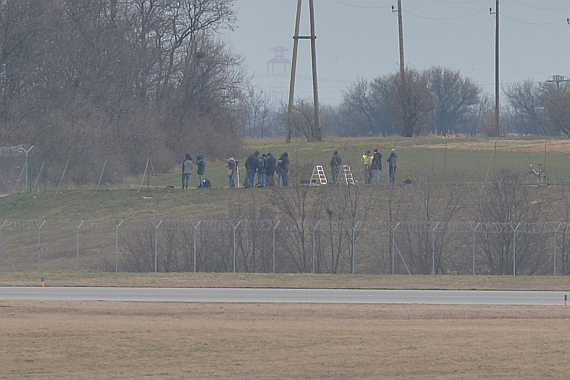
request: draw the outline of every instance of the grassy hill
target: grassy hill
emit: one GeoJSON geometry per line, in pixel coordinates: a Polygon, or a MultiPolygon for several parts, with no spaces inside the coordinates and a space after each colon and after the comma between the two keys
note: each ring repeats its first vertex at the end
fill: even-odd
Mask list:
{"type": "MultiPolygon", "coordinates": [[[[382,187],[387,185],[388,176],[386,159],[391,148],[395,148],[398,155],[397,183],[427,175],[434,181],[445,183],[482,183],[493,178],[496,173],[507,171],[524,174],[528,169],[528,165],[544,163],[552,184],[570,182],[570,140],[519,138],[492,139],[460,137],[455,138],[425,137],[408,139],[392,137],[384,138],[337,139],[320,143],[295,142],[288,144],[273,140],[245,141],[245,151],[271,152],[277,157],[283,152],[288,152],[291,160],[291,184],[310,178],[314,165],[322,165],[329,176],[329,161],[335,149],[343,156],[343,163],[351,165],[356,179],[363,177],[360,157],[364,151],[378,148],[383,155],[382,187]]],[[[42,192],[14,194],[0,198],[0,216],[5,219],[86,219],[95,220],[169,218],[226,218],[228,208],[237,201],[247,204],[255,199],[254,190],[228,189],[225,162],[207,162],[206,177],[212,181],[213,189],[197,189],[197,174],[191,176],[191,189],[182,191],[179,168],[170,173],[142,178],[131,178],[122,184],[102,186],[95,192],[95,185],[79,187],[63,185],[56,196],[56,189],[52,188],[42,192]]],[[[235,157],[241,162],[240,181],[245,177],[244,165],[246,157],[235,157]]]]}
{"type": "MultiPolygon", "coordinates": [[[[115,222],[124,221],[119,244],[119,253],[130,260],[119,265],[122,270],[154,271],[156,222],[165,220],[160,229],[161,260],[167,260],[165,250],[170,250],[173,271],[187,271],[192,269],[192,240],[196,228],[186,223],[176,224],[180,220],[213,221],[203,228],[199,244],[203,261],[214,256],[217,260],[211,271],[232,271],[232,227],[219,221],[232,220],[256,221],[297,219],[301,212],[306,212],[305,219],[315,218],[332,222],[351,220],[350,204],[358,206],[352,217],[359,221],[367,213],[366,221],[386,223],[391,202],[397,211],[394,221],[425,221],[422,212],[426,199],[420,186],[403,186],[402,182],[408,178],[420,184],[428,177],[435,193],[429,200],[432,210],[428,220],[443,221],[447,201],[457,199],[459,203],[453,221],[472,221],[476,211],[474,200],[479,199],[481,185],[503,172],[525,175],[529,164],[545,163],[550,176],[549,185],[531,184],[528,203],[544,205],[539,221],[564,221],[564,215],[557,213],[568,196],[565,184],[570,183],[570,141],[553,139],[509,138],[495,140],[463,137],[453,138],[425,137],[409,139],[393,138],[338,139],[319,143],[295,142],[291,144],[268,140],[246,142],[246,151],[270,152],[277,156],[286,151],[291,159],[290,184],[295,185],[310,178],[314,165],[322,165],[330,173],[329,162],[334,150],[338,150],[345,164],[350,165],[357,180],[362,178],[361,153],[378,148],[384,155],[384,168],[380,185],[357,186],[362,199],[356,203],[345,187],[291,186],[274,191],[270,189],[229,189],[224,161],[207,162],[206,177],[212,181],[212,189],[197,189],[197,176],[193,173],[189,190],[181,190],[180,167],[169,173],[147,177],[131,178],[121,184],[105,185],[97,189],[95,185],[77,187],[65,184],[58,190],[52,187],[40,192],[15,194],[0,197],[1,237],[0,272],[13,268],[22,271],[37,270],[39,263],[38,234],[42,233],[41,270],[115,271],[116,263],[115,222]],[[388,184],[386,157],[394,146],[398,155],[397,184],[393,187],[388,184]],[[44,219],[49,221],[41,232],[38,227],[44,219]],[[287,207],[298,208],[285,218],[287,207]],[[136,262],[141,255],[146,255],[144,264],[136,262]],[[298,203],[306,196],[307,205],[298,203]]],[[[384,229],[381,236],[370,232],[360,240],[357,252],[362,273],[390,273],[391,255],[389,229],[384,229]],[[371,254],[362,258],[363,249],[371,254]]],[[[248,224],[239,246],[242,263],[250,262],[261,272],[272,271],[267,252],[271,245],[271,227],[261,226],[257,237],[255,224],[248,224]]],[[[291,227],[282,227],[289,238],[288,266],[283,271],[311,271],[311,227],[305,227],[303,247],[294,247],[299,237],[291,227]],[[302,248],[302,265],[290,260],[302,248]]],[[[349,238],[334,243],[333,239],[342,239],[338,232],[326,231],[323,222],[322,233],[323,274],[332,272],[330,244],[339,244],[335,254],[342,256],[338,273],[349,273],[351,269],[349,238]]],[[[461,251],[452,251],[455,262],[446,266],[448,272],[471,273],[471,247],[471,233],[455,237],[454,243],[461,247],[461,251]]],[[[548,260],[552,244],[545,243],[537,255],[546,257],[541,264],[541,274],[552,270],[548,260]]],[[[520,235],[517,251],[522,251],[524,235],[520,235]]],[[[159,271],[166,271],[167,262],[161,261],[159,271]]],[[[237,157],[242,167],[247,157],[237,157]]],[[[541,238],[551,241],[547,232],[541,238]]],[[[245,174],[242,168],[241,182],[245,174]]],[[[280,254],[285,254],[281,245],[280,254]]]]}

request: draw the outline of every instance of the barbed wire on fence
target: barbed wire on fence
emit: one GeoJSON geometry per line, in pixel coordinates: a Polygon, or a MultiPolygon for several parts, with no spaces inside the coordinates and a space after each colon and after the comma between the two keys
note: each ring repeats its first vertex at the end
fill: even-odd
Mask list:
{"type": "Polygon", "coordinates": [[[29,254],[31,247],[37,246],[37,269],[39,273],[46,258],[44,245],[57,251],[54,255],[73,259],[77,272],[87,267],[91,270],[130,270],[169,271],[185,270],[196,271],[233,271],[248,270],[334,272],[343,271],[348,273],[369,272],[434,274],[461,271],[472,274],[493,272],[494,259],[512,262],[512,267],[500,269],[502,275],[510,269],[514,275],[526,265],[528,272],[546,273],[546,266],[538,261],[551,260],[553,272],[556,276],[561,266],[563,274],[570,274],[570,243],[563,236],[570,233],[570,223],[554,221],[536,223],[463,221],[450,222],[424,221],[297,220],[283,219],[250,220],[246,219],[211,220],[207,219],[146,219],[140,220],[36,219],[0,219],[0,271],[6,268],[33,268],[29,254]],[[469,261],[458,256],[470,255],[469,261]],[[463,253],[455,253],[460,247],[463,253]],[[101,257],[100,252],[109,252],[101,257]]]}
{"type": "Polygon", "coordinates": [[[95,231],[112,230],[120,223],[122,228],[128,228],[138,230],[154,229],[160,223],[159,230],[218,230],[222,231],[243,230],[269,231],[276,229],[289,231],[304,228],[308,229],[331,228],[337,231],[354,229],[360,231],[375,231],[383,229],[399,232],[457,232],[463,233],[472,232],[500,233],[511,232],[516,228],[518,233],[550,233],[555,231],[562,234],[570,234],[570,222],[563,222],[553,221],[536,223],[516,222],[482,222],[466,221],[462,222],[416,221],[349,221],[305,220],[301,221],[289,220],[257,220],[237,219],[219,220],[197,219],[159,219],[127,220],[123,219],[107,220],[68,219],[70,220],[44,219],[31,220],[25,219],[0,219],[0,229],[5,231],[26,230],[37,230],[40,224],[43,230],[74,230],[81,224],[81,230],[91,230],[95,231]]]}

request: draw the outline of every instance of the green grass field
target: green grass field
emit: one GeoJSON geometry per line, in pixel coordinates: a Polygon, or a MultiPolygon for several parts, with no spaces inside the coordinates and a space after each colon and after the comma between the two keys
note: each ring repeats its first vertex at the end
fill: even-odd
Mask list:
{"type": "MultiPolygon", "coordinates": [[[[386,186],[388,178],[386,159],[392,146],[397,150],[398,158],[397,184],[409,178],[413,180],[428,174],[433,181],[448,183],[480,183],[491,180],[498,173],[506,171],[523,175],[528,169],[529,164],[545,163],[552,184],[570,183],[570,141],[553,139],[509,138],[495,140],[480,138],[459,137],[455,138],[425,137],[407,139],[391,137],[387,138],[337,139],[320,143],[294,142],[290,144],[271,140],[245,142],[245,150],[249,155],[254,151],[271,152],[276,156],[287,151],[291,160],[290,184],[295,184],[304,179],[310,179],[314,165],[321,165],[330,176],[329,162],[334,150],[338,150],[343,158],[343,163],[350,165],[357,180],[362,176],[361,154],[367,150],[379,149],[383,154],[382,186],[386,186]]],[[[129,178],[125,183],[101,186],[95,194],[95,184],[79,187],[63,185],[56,197],[56,187],[43,192],[14,194],[0,198],[0,215],[5,219],[84,219],[97,220],[161,218],[226,218],[229,205],[236,201],[247,202],[253,199],[253,191],[228,189],[225,162],[207,162],[206,178],[212,181],[213,189],[197,189],[197,175],[192,173],[190,190],[182,192],[179,167],[169,173],[143,178],[129,178]]],[[[246,157],[236,157],[240,162],[242,183],[245,175],[243,167],[246,157]]]]}

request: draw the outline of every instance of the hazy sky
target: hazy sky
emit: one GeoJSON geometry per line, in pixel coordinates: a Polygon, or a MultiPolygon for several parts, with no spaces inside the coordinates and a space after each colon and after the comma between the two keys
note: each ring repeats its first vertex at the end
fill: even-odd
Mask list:
{"type": "MultiPolygon", "coordinates": [[[[392,12],[392,5],[397,6],[397,0],[314,0],[319,90],[319,99],[322,104],[336,105],[341,101],[343,91],[360,78],[371,79],[398,71],[399,63],[397,14],[392,12]]],[[[405,60],[407,66],[420,70],[436,66],[458,70],[465,77],[473,78],[488,94],[494,92],[495,42],[495,15],[490,15],[489,8],[495,8],[495,0],[402,0],[405,60]]],[[[500,82],[502,86],[527,80],[544,81],[555,75],[570,76],[570,26],[566,21],[570,16],[570,0],[502,0],[500,4],[500,82]]],[[[235,52],[244,56],[247,69],[257,86],[277,98],[287,98],[290,74],[274,75],[268,74],[267,63],[275,54],[270,50],[278,46],[286,48],[285,57],[291,61],[297,0],[237,0],[237,29],[224,37],[235,52]]],[[[312,98],[310,51],[310,40],[301,40],[299,46],[296,97],[312,98]]],[[[303,0],[301,35],[309,35],[309,11],[308,0],[303,0]]]]}

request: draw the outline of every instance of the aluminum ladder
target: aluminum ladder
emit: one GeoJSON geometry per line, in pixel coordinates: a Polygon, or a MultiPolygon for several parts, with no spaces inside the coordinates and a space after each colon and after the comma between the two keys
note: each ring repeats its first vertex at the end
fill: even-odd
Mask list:
{"type": "Polygon", "coordinates": [[[319,165],[318,165],[316,166],[315,166],[311,177],[310,184],[313,185],[325,185],[328,183],[323,167],[319,165]]]}
{"type": "Polygon", "coordinates": [[[352,184],[350,185],[355,185],[355,180],[354,182],[353,175],[351,169],[349,165],[343,165],[343,170],[345,181],[347,185],[352,184]]]}

